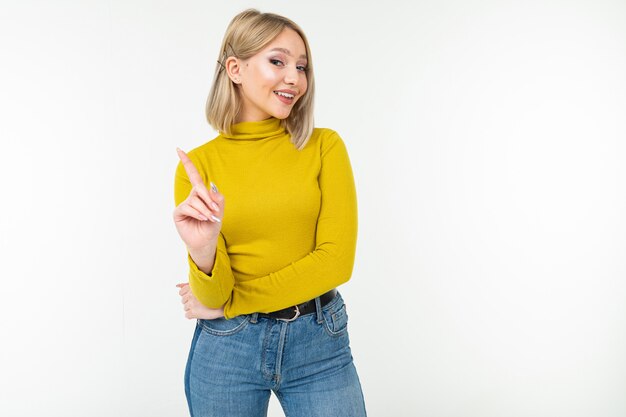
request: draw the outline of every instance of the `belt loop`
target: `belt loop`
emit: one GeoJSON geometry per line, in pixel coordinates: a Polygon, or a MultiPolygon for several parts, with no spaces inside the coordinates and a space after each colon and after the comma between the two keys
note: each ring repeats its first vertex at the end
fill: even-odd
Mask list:
{"type": "Polygon", "coordinates": [[[321,304],[320,297],[316,297],[315,300],[317,316],[317,323],[319,324],[323,323],[323,315],[322,308],[321,304]]]}
{"type": "Polygon", "coordinates": [[[251,316],[250,323],[254,324],[257,323],[258,316],[258,312],[254,312],[256,313],[252,313],[251,316]]]}

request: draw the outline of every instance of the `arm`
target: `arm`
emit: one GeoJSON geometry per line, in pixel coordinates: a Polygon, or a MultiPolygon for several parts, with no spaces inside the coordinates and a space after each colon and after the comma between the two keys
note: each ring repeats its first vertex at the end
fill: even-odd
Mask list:
{"type": "Polygon", "coordinates": [[[348,154],[344,143],[337,133],[333,133],[322,145],[321,153],[322,165],[318,179],[321,195],[321,203],[316,232],[316,247],[311,253],[280,270],[256,279],[238,283],[234,286],[232,295],[224,307],[225,317],[229,318],[242,314],[248,314],[254,312],[269,312],[277,310],[312,299],[348,281],[351,276],[355,258],[357,235],[357,201],[353,174],[348,154]]]}
{"type": "MultiPolygon", "coordinates": [[[[192,292],[201,303],[208,307],[217,308],[222,307],[231,294],[234,283],[234,277],[232,272],[224,238],[220,231],[215,239],[210,241],[205,245],[199,248],[188,248],[189,282],[192,292]]],[[[174,189],[175,205],[180,205],[188,196],[192,188],[192,184],[182,163],[179,163],[176,170],[174,189]]],[[[194,173],[197,177],[197,181],[203,181],[198,174],[194,173]]]]}

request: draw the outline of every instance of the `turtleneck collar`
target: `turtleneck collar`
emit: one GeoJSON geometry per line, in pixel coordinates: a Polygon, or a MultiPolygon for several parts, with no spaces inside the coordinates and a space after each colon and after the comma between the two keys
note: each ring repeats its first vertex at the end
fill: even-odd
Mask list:
{"type": "Polygon", "coordinates": [[[220,131],[220,134],[225,138],[237,140],[258,140],[285,134],[286,130],[281,124],[281,120],[275,117],[271,117],[260,121],[251,121],[241,122],[231,125],[231,134],[229,135],[224,132],[220,131]]]}

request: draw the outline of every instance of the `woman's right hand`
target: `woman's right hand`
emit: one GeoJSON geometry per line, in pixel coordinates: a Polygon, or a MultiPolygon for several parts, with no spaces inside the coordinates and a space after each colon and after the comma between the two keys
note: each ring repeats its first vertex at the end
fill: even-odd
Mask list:
{"type": "Polygon", "coordinates": [[[192,186],[189,196],[175,208],[173,216],[177,231],[188,248],[203,248],[216,241],[221,229],[221,221],[224,211],[224,198],[218,191],[213,183],[211,190],[207,189],[198,171],[185,152],[177,148],[177,152],[190,181],[192,186]]]}

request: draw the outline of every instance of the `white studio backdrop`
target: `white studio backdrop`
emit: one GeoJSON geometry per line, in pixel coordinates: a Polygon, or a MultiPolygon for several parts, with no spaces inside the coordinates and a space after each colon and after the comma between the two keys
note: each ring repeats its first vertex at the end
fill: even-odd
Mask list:
{"type": "MultiPolygon", "coordinates": [[[[2,48],[0,111],[1,164],[0,269],[3,285],[1,304],[0,416],[44,416],[187,416],[182,376],[195,322],[185,320],[175,284],[186,280],[185,250],[171,222],[176,146],[190,150],[217,136],[205,121],[203,111],[224,30],[232,17],[247,7],[282,14],[301,24],[311,43],[317,84],[316,125],[338,130],[350,152],[359,196],[359,243],[353,279],[341,288],[349,310],[352,348],[370,416],[487,417],[626,416],[626,221],[626,4],[621,1],[398,1],[394,2],[134,1],[3,1],[0,25],[2,48]]],[[[283,415],[276,400],[271,400],[270,417],[283,415]]]]}

